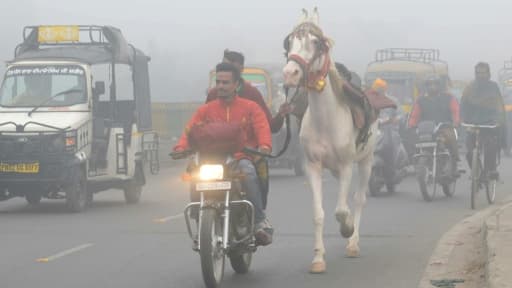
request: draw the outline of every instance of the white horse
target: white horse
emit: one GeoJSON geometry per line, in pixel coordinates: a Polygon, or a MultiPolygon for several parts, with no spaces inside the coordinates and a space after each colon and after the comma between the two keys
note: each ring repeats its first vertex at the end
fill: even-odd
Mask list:
{"type": "Polygon", "coordinates": [[[373,123],[370,129],[371,133],[366,144],[357,146],[356,141],[360,131],[354,127],[350,104],[343,94],[342,86],[345,80],[338,74],[329,53],[333,43],[325,37],[319,27],[318,12],[316,7],[311,16],[304,9],[302,19],[285,41],[287,52],[288,61],[283,70],[285,84],[289,87],[306,87],[309,103],[302,122],[300,138],[305,154],[305,166],[309,183],[313,193],[313,202],[315,233],[314,256],[310,270],[311,273],[323,273],[326,269],[326,264],[324,259],[325,249],[323,241],[324,215],[322,204],[322,174],[324,168],[329,169],[334,176],[339,180],[339,192],[336,210],[336,218],[340,224],[340,232],[344,238],[349,238],[346,248],[347,257],[358,257],[360,252],[359,245],[359,226],[363,207],[366,202],[366,196],[373,158],[375,143],[376,127],[373,123]],[[354,196],[354,217],[347,202],[352,175],[353,163],[358,163],[359,173],[359,186],[354,196]]]}

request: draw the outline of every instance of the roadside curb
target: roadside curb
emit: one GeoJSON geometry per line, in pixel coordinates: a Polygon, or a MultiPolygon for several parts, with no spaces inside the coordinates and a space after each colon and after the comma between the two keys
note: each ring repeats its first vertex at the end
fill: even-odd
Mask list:
{"type": "MultiPolygon", "coordinates": [[[[487,228],[486,223],[488,218],[504,206],[511,204],[512,197],[497,205],[494,205],[487,208],[463,219],[452,227],[452,228],[441,237],[437,244],[435,249],[428,262],[425,270],[418,286],[420,288],[430,288],[435,287],[430,282],[431,280],[442,279],[450,272],[450,267],[448,264],[454,250],[460,243],[459,236],[465,231],[474,227],[478,227],[482,229],[481,233],[482,237],[481,241],[485,250],[487,246],[486,241],[487,228]]],[[[487,253],[488,249],[483,252],[487,253]]]]}
{"type": "Polygon", "coordinates": [[[512,202],[509,201],[497,209],[490,215],[486,218],[483,224],[482,229],[485,253],[486,257],[486,279],[488,288],[499,288],[510,287],[512,277],[509,275],[512,269],[509,265],[511,261],[509,257],[512,249],[507,248],[510,244],[507,239],[511,237],[511,223],[512,221],[504,219],[500,222],[500,216],[503,214],[512,215],[512,202]],[[498,249],[499,246],[500,254],[495,253],[498,249]]]}

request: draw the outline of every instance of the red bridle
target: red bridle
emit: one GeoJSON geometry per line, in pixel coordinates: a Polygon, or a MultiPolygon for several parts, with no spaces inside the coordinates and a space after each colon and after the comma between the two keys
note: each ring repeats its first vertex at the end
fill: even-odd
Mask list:
{"type": "Polygon", "coordinates": [[[330,58],[328,53],[328,49],[319,53],[315,53],[315,55],[310,62],[306,60],[301,56],[297,54],[290,54],[288,57],[288,62],[293,61],[297,63],[301,67],[303,74],[303,82],[308,89],[320,90],[319,91],[323,90],[323,85],[319,85],[319,81],[322,81],[326,78],[330,68],[330,58]],[[322,57],[325,56],[323,64],[321,70],[315,71],[310,71],[311,65],[313,62],[322,57]]]}

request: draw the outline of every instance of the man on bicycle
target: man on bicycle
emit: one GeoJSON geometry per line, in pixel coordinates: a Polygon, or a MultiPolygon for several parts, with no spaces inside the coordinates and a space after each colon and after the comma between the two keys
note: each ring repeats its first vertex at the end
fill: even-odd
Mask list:
{"type": "Polygon", "coordinates": [[[444,91],[441,79],[435,75],[426,78],[425,85],[426,94],[418,99],[414,105],[411,112],[408,123],[408,128],[413,128],[417,126],[419,122],[426,121],[431,121],[437,124],[442,123],[450,123],[453,127],[445,127],[440,129],[439,136],[443,138],[443,142],[447,147],[452,159],[451,172],[453,176],[456,176],[457,170],[457,163],[459,160],[457,140],[454,128],[458,126],[460,122],[459,108],[459,104],[454,96],[444,91]]]}
{"type": "MultiPolygon", "coordinates": [[[[500,149],[500,144],[503,139],[502,131],[504,131],[505,123],[505,115],[504,102],[498,84],[490,79],[490,67],[488,63],[480,62],[475,67],[475,80],[470,83],[463,93],[461,100],[461,107],[462,119],[464,123],[480,125],[497,125],[497,129],[484,129],[480,132],[483,146],[484,156],[484,169],[488,174],[482,176],[495,180],[499,178],[497,170],[497,160],[500,149]]],[[[476,136],[473,134],[468,134],[466,140],[467,153],[466,157],[470,167],[472,162],[472,151],[475,145],[476,136]]]]}

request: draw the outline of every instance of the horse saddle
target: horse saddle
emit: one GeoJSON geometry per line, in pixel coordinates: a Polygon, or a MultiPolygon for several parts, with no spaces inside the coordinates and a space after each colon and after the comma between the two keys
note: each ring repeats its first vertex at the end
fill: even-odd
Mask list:
{"type": "Polygon", "coordinates": [[[352,115],[354,126],[358,129],[362,129],[372,123],[376,118],[376,111],[372,108],[370,103],[364,92],[357,87],[355,87],[348,82],[343,84],[343,88],[345,95],[351,100],[351,105],[349,105],[352,115]]]}
{"type": "Polygon", "coordinates": [[[352,103],[350,107],[352,113],[354,125],[357,129],[362,129],[371,125],[378,117],[378,111],[387,108],[396,108],[394,101],[384,95],[371,90],[364,92],[358,87],[346,82],[343,85],[344,94],[348,96],[352,103]]]}

